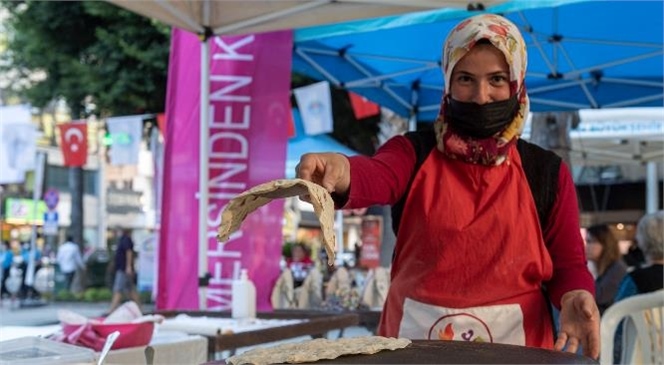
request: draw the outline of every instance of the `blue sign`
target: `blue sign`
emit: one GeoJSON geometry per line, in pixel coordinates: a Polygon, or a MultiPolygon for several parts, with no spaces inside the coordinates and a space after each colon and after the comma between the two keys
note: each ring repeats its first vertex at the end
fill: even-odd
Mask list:
{"type": "Polygon", "coordinates": [[[44,200],[46,204],[46,205],[52,212],[56,208],[59,201],[59,195],[58,190],[57,190],[53,188],[49,188],[44,195],[44,200]]]}
{"type": "Polygon", "coordinates": [[[57,235],[58,229],[58,213],[55,211],[49,211],[44,213],[44,217],[43,232],[46,235],[57,235]]]}

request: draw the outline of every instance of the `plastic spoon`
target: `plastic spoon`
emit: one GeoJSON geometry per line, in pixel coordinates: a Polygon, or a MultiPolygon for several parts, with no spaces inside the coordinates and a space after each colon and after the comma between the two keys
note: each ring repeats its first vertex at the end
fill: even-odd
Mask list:
{"type": "Polygon", "coordinates": [[[98,360],[97,365],[102,365],[112,346],[117,339],[119,337],[120,333],[119,331],[115,331],[113,332],[107,336],[105,343],[98,360]]]}

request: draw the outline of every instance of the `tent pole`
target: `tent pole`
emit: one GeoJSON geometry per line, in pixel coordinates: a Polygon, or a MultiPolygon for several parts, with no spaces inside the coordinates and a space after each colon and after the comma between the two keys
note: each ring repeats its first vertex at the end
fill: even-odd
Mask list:
{"type": "Polygon", "coordinates": [[[413,132],[417,131],[417,119],[418,113],[419,91],[420,86],[419,81],[415,81],[412,86],[411,95],[411,109],[409,121],[408,126],[408,131],[413,132]]]}
{"type": "Polygon", "coordinates": [[[649,161],[646,166],[647,170],[646,179],[646,213],[653,213],[657,211],[659,207],[658,185],[657,162],[655,161],[649,161]]]}
{"type": "Polygon", "coordinates": [[[335,223],[337,231],[336,233],[337,237],[337,247],[336,245],[337,253],[337,257],[342,258],[342,254],[344,253],[344,233],[343,210],[336,210],[336,216],[335,223]]]}
{"type": "Polygon", "coordinates": [[[198,267],[199,309],[205,310],[207,301],[207,283],[208,279],[207,260],[207,225],[208,193],[208,151],[207,151],[209,136],[208,122],[209,118],[209,43],[206,36],[201,43],[200,101],[199,160],[199,192],[198,197],[199,201],[198,238],[199,245],[198,250],[198,267]]]}
{"type": "Polygon", "coordinates": [[[415,114],[413,113],[410,114],[408,125],[408,130],[409,132],[413,132],[417,130],[417,119],[415,114]]]}

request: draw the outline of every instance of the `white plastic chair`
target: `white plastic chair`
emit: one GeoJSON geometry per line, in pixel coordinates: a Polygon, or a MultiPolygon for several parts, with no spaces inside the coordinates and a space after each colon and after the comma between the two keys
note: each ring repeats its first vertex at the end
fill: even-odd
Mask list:
{"type": "Polygon", "coordinates": [[[604,365],[613,364],[614,340],[619,324],[623,322],[622,349],[620,364],[664,364],[663,345],[663,337],[662,319],[664,319],[664,289],[655,292],[633,296],[615,303],[604,312],[601,321],[601,345],[600,364],[604,365]]]}

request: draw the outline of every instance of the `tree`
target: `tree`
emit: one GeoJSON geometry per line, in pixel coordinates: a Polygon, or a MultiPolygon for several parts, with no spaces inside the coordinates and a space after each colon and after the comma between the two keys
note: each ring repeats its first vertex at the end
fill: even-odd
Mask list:
{"type": "Polygon", "coordinates": [[[66,100],[73,118],[83,118],[93,113],[101,117],[139,113],[160,112],[164,111],[169,44],[169,27],[105,2],[94,2],[20,1],[2,0],[1,3],[12,15],[7,19],[11,33],[4,57],[10,60],[3,66],[18,69],[19,89],[32,105],[42,108],[51,101],[61,97],[66,100]],[[42,73],[43,77],[35,79],[35,73],[42,73]]]}
{"type": "MultiPolygon", "coordinates": [[[[94,114],[102,118],[112,115],[119,115],[160,112],[164,111],[169,44],[169,28],[165,26],[105,2],[53,1],[23,1],[1,0],[0,5],[9,12],[6,27],[8,32],[7,49],[2,55],[0,70],[6,75],[16,75],[12,81],[12,90],[36,107],[43,108],[54,100],[62,99],[66,101],[73,119],[82,119],[94,114]]],[[[69,186],[72,197],[71,232],[77,242],[83,243],[83,173],[81,168],[70,168],[69,186]]]]}

